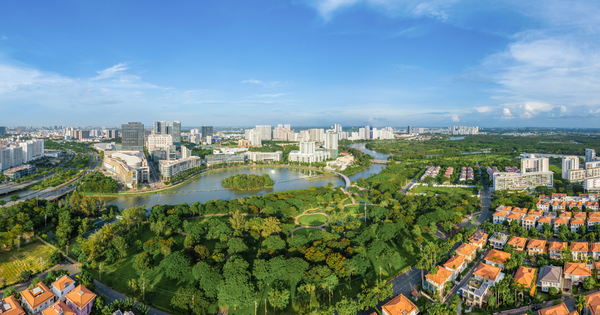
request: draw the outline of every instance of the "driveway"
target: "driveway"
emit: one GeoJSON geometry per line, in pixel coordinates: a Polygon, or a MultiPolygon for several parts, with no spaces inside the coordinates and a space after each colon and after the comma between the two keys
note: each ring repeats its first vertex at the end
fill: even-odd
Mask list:
{"type": "Polygon", "coordinates": [[[408,297],[409,297],[412,291],[417,291],[417,286],[421,279],[421,270],[412,267],[408,271],[397,277],[389,281],[393,284],[393,292],[395,296],[401,293],[408,297]]]}

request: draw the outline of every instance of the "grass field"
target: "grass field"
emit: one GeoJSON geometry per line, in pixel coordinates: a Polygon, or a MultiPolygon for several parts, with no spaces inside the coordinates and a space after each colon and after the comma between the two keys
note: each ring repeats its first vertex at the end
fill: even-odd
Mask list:
{"type": "Polygon", "coordinates": [[[451,187],[431,187],[427,186],[419,185],[410,190],[411,193],[422,193],[429,194],[452,193],[461,194],[474,195],[478,194],[476,188],[451,187]]]}
{"type": "Polygon", "coordinates": [[[0,253],[0,275],[6,278],[6,283],[11,284],[18,281],[20,273],[25,270],[36,271],[45,270],[48,266],[49,258],[53,250],[50,246],[44,244],[38,241],[31,242],[33,243],[22,246],[20,250],[0,253]],[[40,261],[40,257],[44,260],[44,265],[42,266],[40,261]]]}
{"type": "Polygon", "coordinates": [[[294,235],[306,235],[310,234],[310,233],[315,231],[319,231],[318,229],[314,228],[303,228],[296,230],[294,233],[294,235]]]}
{"type": "Polygon", "coordinates": [[[562,174],[562,165],[557,165],[551,164],[553,165],[549,165],[549,170],[555,173],[556,174],[562,174]]]}
{"type": "Polygon", "coordinates": [[[310,214],[308,215],[304,215],[298,218],[298,222],[303,225],[308,226],[319,226],[326,223],[328,219],[325,215],[321,214],[310,214]]]}
{"type": "MultiPolygon", "coordinates": [[[[364,214],[365,207],[364,203],[363,205],[353,205],[345,207],[344,211],[345,211],[356,214],[364,214]]],[[[368,212],[374,209],[379,208],[380,208],[380,206],[374,205],[368,205],[366,206],[367,210],[367,215],[370,213],[368,212]]]]}
{"type": "MultiPolygon", "coordinates": [[[[128,286],[129,279],[137,279],[141,276],[133,266],[135,260],[140,252],[131,250],[126,258],[116,260],[112,265],[102,265],[102,282],[112,287],[118,291],[130,295],[141,295],[141,291],[132,292],[128,286]]],[[[145,275],[151,281],[147,285],[154,288],[150,291],[146,291],[145,299],[148,304],[170,312],[176,312],[171,308],[170,303],[175,291],[181,286],[189,285],[189,283],[178,283],[167,278],[159,268],[155,268],[145,275]]],[[[177,245],[173,251],[183,249],[184,235],[173,235],[177,245]]],[[[150,238],[154,237],[154,233],[149,230],[144,233],[140,239],[142,242],[146,242],[150,238]]],[[[99,278],[98,269],[86,269],[96,277],[99,278]]],[[[215,241],[209,240],[214,250],[215,241]]],[[[211,246],[207,243],[207,247],[211,246]]]]}

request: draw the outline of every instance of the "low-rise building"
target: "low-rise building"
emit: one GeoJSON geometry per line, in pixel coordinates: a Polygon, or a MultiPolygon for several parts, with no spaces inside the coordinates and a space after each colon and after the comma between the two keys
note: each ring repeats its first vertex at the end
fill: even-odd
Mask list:
{"type": "Polygon", "coordinates": [[[529,231],[531,228],[535,228],[536,223],[538,219],[538,217],[531,215],[527,215],[523,217],[522,222],[522,227],[529,231]]]}
{"type": "Polygon", "coordinates": [[[545,224],[549,224],[552,228],[554,218],[551,216],[545,216],[538,219],[537,224],[537,228],[539,232],[543,231],[543,225],[545,224]]]}
{"type": "Polygon", "coordinates": [[[527,238],[526,238],[514,236],[508,240],[507,244],[512,247],[515,251],[522,252],[526,251],[525,250],[525,247],[527,242],[527,238]]]}
{"type": "Polygon", "coordinates": [[[249,152],[245,152],[245,154],[248,160],[255,161],[281,161],[283,157],[283,155],[282,151],[270,152],[255,152],[247,151],[249,152]]]}
{"type": "Polygon", "coordinates": [[[468,239],[470,244],[476,247],[480,250],[485,246],[488,238],[488,234],[481,231],[477,231],[468,239]]]}
{"type": "Polygon", "coordinates": [[[14,296],[10,296],[0,300],[0,314],[5,315],[26,315],[26,313],[21,306],[17,301],[14,296]]]}
{"type": "Polygon", "coordinates": [[[438,265],[438,270],[436,274],[429,273],[425,276],[426,280],[426,287],[430,290],[434,292],[440,293],[444,292],[445,286],[449,281],[452,281],[453,273],[445,268],[438,265]]]}
{"type": "Polygon", "coordinates": [[[563,225],[567,227],[568,228],[569,223],[570,219],[567,217],[559,217],[554,220],[554,232],[557,236],[561,225],[563,225]]]}
{"type": "Polygon", "coordinates": [[[462,243],[456,250],[456,253],[465,257],[465,258],[468,262],[472,261],[475,257],[477,251],[477,247],[474,246],[466,243],[462,243]]]}
{"type": "Polygon", "coordinates": [[[550,259],[559,260],[563,258],[564,252],[567,248],[568,246],[567,242],[561,242],[555,241],[557,242],[550,241],[548,247],[548,251],[550,259]]]}
{"type": "Polygon", "coordinates": [[[385,315],[417,315],[419,312],[418,307],[411,301],[402,294],[400,294],[382,306],[382,313],[385,315]]]}
{"type": "Polygon", "coordinates": [[[536,287],[536,270],[537,269],[523,266],[519,266],[514,276],[514,283],[523,286],[528,289],[530,296],[534,295],[536,287]]]}
{"type": "Polygon", "coordinates": [[[599,202],[597,201],[587,201],[585,204],[585,209],[588,211],[598,211],[599,207],[599,202]]]}
{"type": "Polygon", "coordinates": [[[241,154],[217,154],[215,155],[210,155],[206,156],[206,162],[207,166],[218,164],[242,163],[246,162],[245,161],[245,155],[241,154]]]}
{"type": "Polygon", "coordinates": [[[600,290],[599,292],[595,292],[587,295],[585,297],[586,304],[584,313],[587,315],[600,315],[600,290]]]}
{"type": "Polygon", "coordinates": [[[148,183],[149,171],[149,167],[146,159],[143,153],[139,151],[105,151],[103,165],[105,169],[112,173],[117,175],[117,176],[124,185],[130,188],[135,187],[143,183],[148,183]]]}
{"type": "Polygon", "coordinates": [[[570,220],[571,232],[575,233],[579,231],[579,228],[586,225],[585,219],[583,218],[574,218],[570,220]]]}
{"type": "Polygon", "coordinates": [[[42,315],[79,315],[70,308],[64,301],[59,300],[53,304],[49,307],[42,311],[42,315]]]}
{"type": "Polygon", "coordinates": [[[35,169],[36,168],[31,165],[22,165],[8,169],[3,172],[4,175],[12,180],[18,179],[31,175],[35,173],[35,169]]]}
{"type": "Polygon", "coordinates": [[[499,249],[503,249],[504,246],[508,240],[509,235],[505,233],[499,232],[495,232],[489,240],[489,245],[493,248],[499,249]]]}
{"type": "Polygon", "coordinates": [[[572,259],[576,261],[578,260],[580,261],[584,261],[587,259],[589,252],[589,244],[586,242],[572,242],[571,245],[572,259]]]}
{"type": "Polygon", "coordinates": [[[467,266],[467,262],[464,256],[460,255],[456,255],[452,257],[443,265],[443,267],[452,272],[452,280],[455,280],[459,274],[465,270],[467,266]]]}
{"type": "Polygon", "coordinates": [[[196,168],[201,166],[202,162],[201,158],[197,156],[191,156],[183,159],[173,160],[159,160],[159,170],[161,174],[163,179],[167,180],[175,176],[180,173],[190,169],[196,168]]]}
{"type": "Polygon", "coordinates": [[[65,297],[67,293],[71,292],[75,287],[75,281],[70,278],[70,277],[66,275],[52,283],[51,288],[52,291],[57,298],[58,299],[62,301],[65,301],[65,297]]]}
{"type": "Polygon", "coordinates": [[[580,314],[576,311],[571,312],[567,307],[564,302],[558,305],[552,306],[539,310],[537,314],[535,315],[578,315],[580,314]]]}
{"type": "Polygon", "coordinates": [[[28,313],[33,314],[37,314],[51,305],[55,301],[55,296],[52,292],[43,282],[39,282],[36,286],[31,289],[27,289],[20,292],[22,298],[21,300],[22,306],[26,309],[28,313]]]}
{"type": "Polygon", "coordinates": [[[512,254],[501,251],[493,249],[488,252],[489,253],[485,256],[484,260],[486,264],[497,267],[503,269],[505,268],[506,261],[512,256],[510,255],[512,254]]]}
{"type": "Polygon", "coordinates": [[[545,200],[539,200],[536,205],[536,208],[545,212],[546,213],[550,211],[550,202],[545,200]]]}
{"type": "Polygon", "coordinates": [[[532,239],[528,241],[527,248],[528,255],[533,256],[541,255],[546,253],[546,240],[542,240],[532,239]]]}
{"type": "Polygon", "coordinates": [[[538,219],[545,215],[543,210],[535,209],[530,209],[528,213],[528,215],[532,215],[537,217],[538,219]]]}
{"type": "Polygon", "coordinates": [[[590,217],[589,219],[588,217],[587,226],[588,230],[592,228],[594,228],[594,226],[600,223],[600,217],[590,217]]]}
{"type": "Polygon", "coordinates": [[[88,315],[91,311],[93,304],[94,300],[96,299],[96,295],[88,289],[81,285],[79,285],[72,291],[66,295],[66,304],[74,311],[79,315],[88,315]]]}
{"type": "Polygon", "coordinates": [[[573,284],[582,283],[586,277],[591,276],[591,267],[584,263],[575,263],[567,262],[564,266],[564,282],[563,287],[570,290],[573,284]]]}
{"type": "Polygon", "coordinates": [[[600,243],[596,242],[592,243],[591,242],[590,255],[591,256],[596,260],[600,259],[600,243]]]}
{"type": "Polygon", "coordinates": [[[481,262],[473,273],[474,277],[488,283],[493,286],[504,278],[504,273],[501,272],[501,268],[490,265],[481,262]]]}
{"type": "Polygon", "coordinates": [[[566,201],[556,200],[552,202],[552,210],[555,211],[565,211],[566,209],[566,201]]]}
{"type": "Polygon", "coordinates": [[[487,303],[486,297],[489,289],[492,285],[488,282],[473,277],[459,290],[459,294],[466,300],[466,305],[473,305],[477,307],[482,307],[484,302],[487,303]]]}
{"type": "Polygon", "coordinates": [[[506,219],[509,214],[509,212],[503,211],[496,211],[493,215],[493,224],[502,224],[506,219]]]}
{"type": "Polygon", "coordinates": [[[551,287],[555,287],[558,291],[556,292],[560,292],[563,286],[563,271],[562,267],[554,266],[543,266],[540,271],[538,278],[538,284],[543,292],[548,292],[551,287]]]}
{"type": "Polygon", "coordinates": [[[523,216],[524,218],[524,214],[520,213],[511,212],[506,218],[506,220],[509,224],[513,221],[516,221],[520,226],[523,216]]]}

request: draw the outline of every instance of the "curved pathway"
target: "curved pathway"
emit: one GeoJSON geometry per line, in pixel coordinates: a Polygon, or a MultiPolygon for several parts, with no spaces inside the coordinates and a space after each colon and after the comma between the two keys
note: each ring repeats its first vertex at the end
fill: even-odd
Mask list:
{"type": "MultiPolygon", "coordinates": [[[[294,232],[295,231],[304,228],[314,228],[319,229],[324,232],[326,232],[327,231],[323,228],[329,224],[329,221],[321,225],[317,226],[311,226],[301,225],[298,220],[299,217],[309,214],[306,212],[317,210],[321,208],[311,208],[313,209],[308,209],[303,212],[303,213],[299,215],[294,218],[296,224],[302,226],[294,228],[291,232],[291,236],[293,236],[294,232]]],[[[328,220],[329,219],[329,215],[324,213],[318,213],[318,214],[326,216],[328,220]]]]}
{"type": "Polygon", "coordinates": [[[345,182],[345,188],[347,189],[351,186],[351,182],[349,178],[345,175],[341,173],[333,171],[330,171],[333,173],[341,177],[345,182]]]}

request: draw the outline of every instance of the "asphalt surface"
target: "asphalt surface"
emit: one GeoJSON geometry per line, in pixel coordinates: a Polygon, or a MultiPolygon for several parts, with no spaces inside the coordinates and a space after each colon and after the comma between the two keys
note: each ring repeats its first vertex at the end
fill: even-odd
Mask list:
{"type": "MultiPolygon", "coordinates": [[[[111,303],[113,300],[118,299],[124,299],[128,297],[116,291],[100,282],[96,280],[94,280],[94,282],[97,286],[97,293],[98,293],[106,297],[108,303],[111,303]]],[[[157,309],[150,307],[149,308],[150,310],[148,314],[153,315],[168,315],[171,313],[167,313],[157,309]]]]}

